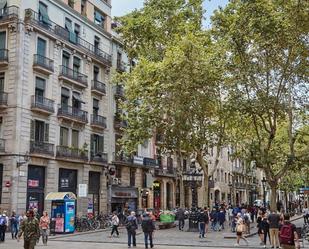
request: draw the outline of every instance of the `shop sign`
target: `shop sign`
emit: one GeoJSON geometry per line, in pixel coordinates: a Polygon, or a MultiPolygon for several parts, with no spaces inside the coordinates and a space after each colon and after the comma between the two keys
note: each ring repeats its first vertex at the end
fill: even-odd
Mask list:
{"type": "Polygon", "coordinates": [[[38,187],[39,185],[39,180],[33,180],[29,179],[28,182],[28,187],[38,187]]]}
{"type": "Polygon", "coordinates": [[[86,184],[79,184],[78,198],[79,197],[88,197],[88,185],[86,184]]]}
{"type": "Polygon", "coordinates": [[[136,189],[122,189],[116,188],[118,189],[113,189],[112,192],[112,197],[117,198],[137,198],[137,193],[136,189]]]}
{"type": "Polygon", "coordinates": [[[142,157],[134,156],[133,159],[133,163],[139,165],[144,165],[144,158],[142,157]]]}
{"type": "Polygon", "coordinates": [[[69,179],[67,178],[61,178],[60,181],[60,187],[63,188],[68,188],[69,186],[69,179]]]}

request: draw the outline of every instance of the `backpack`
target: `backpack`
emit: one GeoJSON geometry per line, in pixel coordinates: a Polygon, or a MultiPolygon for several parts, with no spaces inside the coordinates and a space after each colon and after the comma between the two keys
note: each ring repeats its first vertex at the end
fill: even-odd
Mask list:
{"type": "Polygon", "coordinates": [[[291,224],[285,224],[281,227],[279,237],[281,245],[282,244],[289,245],[293,245],[294,243],[294,236],[293,225],[291,224]]]}
{"type": "Polygon", "coordinates": [[[136,226],[135,220],[133,219],[129,219],[131,220],[127,220],[126,225],[125,223],[126,229],[131,231],[137,229],[136,226]]]}
{"type": "Polygon", "coordinates": [[[1,226],[6,225],[7,221],[5,216],[0,216],[0,224],[1,226]]]}

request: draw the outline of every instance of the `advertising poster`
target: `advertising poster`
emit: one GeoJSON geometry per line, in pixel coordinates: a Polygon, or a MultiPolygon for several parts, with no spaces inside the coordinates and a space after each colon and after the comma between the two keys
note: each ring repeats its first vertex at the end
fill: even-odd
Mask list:
{"type": "Polygon", "coordinates": [[[74,220],[75,214],[75,202],[73,201],[67,201],[65,204],[66,209],[65,222],[65,232],[74,232],[75,227],[74,222],[75,224],[75,218],[74,220]]]}
{"type": "Polygon", "coordinates": [[[55,218],[55,231],[56,233],[60,233],[64,232],[64,218],[55,218]]]}

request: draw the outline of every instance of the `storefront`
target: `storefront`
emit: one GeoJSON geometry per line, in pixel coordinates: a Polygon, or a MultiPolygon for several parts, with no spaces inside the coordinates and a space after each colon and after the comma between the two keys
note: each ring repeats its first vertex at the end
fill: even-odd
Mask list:
{"type": "Polygon", "coordinates": [[[156,182],[153,182],[154,199],[154,209],[161,209],[161,183],[158,181],[154,181],[156,182]]]}
{"type": "Polygon", "coordinates": [[[100,212],[100,204],[99,206],[100,200],[100,178],[101,176],[100,172],[96,172],[90,171],[89,174],[89,181],[88,200],[88,204],[87,213],[90,214],[98,215],[100,212]]]}
{"type": "Polygon", "coordinates": [[[59,176],[58,191],[61,192],[71,192],[75,194],[76,196],[77,192],[77,170],[68,169],[62,168],[60,168],[59,171],[59,176]]]}
{"type": "Polygon", "coordinates": [[[42,215],[44,208],[44,199],[45,177],[45,168],[41,166],[28,165],[27,190],[27,197],[26,208],[27,210],[32,209],[37,209],[40,215],[42,215]]]}
{"type": "Polygon", "coordinates": [[[110,186],[111,206],[111,211],[115,211],[119,213],[134,211],[136,211],[138,207],[137,208],[138,198],[138,192],[137,188],[131,187],[110,186]]]}

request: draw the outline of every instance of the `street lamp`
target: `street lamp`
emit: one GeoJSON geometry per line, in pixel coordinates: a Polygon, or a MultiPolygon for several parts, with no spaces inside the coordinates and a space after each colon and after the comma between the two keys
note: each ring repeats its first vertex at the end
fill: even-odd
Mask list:
{"type": "Polygon", "coordinates": [[[265,177],[264,176],[262,180],[261,183],[262,181],[263,191],[263,200],[264,206],[266,209],[266,185],[267,181],[265,177]]]}

